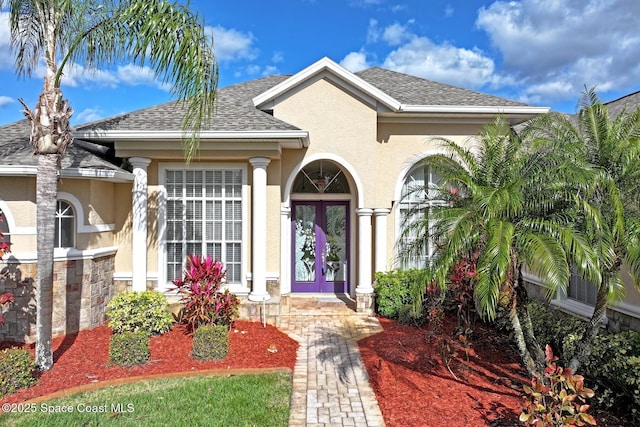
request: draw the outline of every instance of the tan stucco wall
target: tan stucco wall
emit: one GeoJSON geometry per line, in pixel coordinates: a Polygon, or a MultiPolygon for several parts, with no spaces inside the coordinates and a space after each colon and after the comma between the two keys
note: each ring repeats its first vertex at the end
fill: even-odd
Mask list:
{"type": "MultiPolygon", "coordinates": [[[[23,254],[36,253],[36,213],[35,192],[36,182],[35,177],[1,177],[0,182],[0,198],[6,205],[14,221],[13,228],[30,228],[34,231],[25,235],[23,231],[16,233],[12,233],[12,251],[23,254]]],[[[58,186],[59,198],[64,198],[65,194],[70,194],[80,203],[82,210],[82,218],[76,206],[76,231],[84,226],[115,224],[115,207],[120,203],[115,200],[115,187],[123,184],[115,184],[110,182],[84,179],[78,179],[62,178],[58,186]]],[[[113,231],[102,231],[100,232],[76,232],[76,248],[82,250],[114,246],[113,231]]]]}

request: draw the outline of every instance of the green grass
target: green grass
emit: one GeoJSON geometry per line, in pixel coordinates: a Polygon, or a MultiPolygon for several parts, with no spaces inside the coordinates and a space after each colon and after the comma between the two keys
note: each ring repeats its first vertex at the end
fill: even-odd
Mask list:
{"type": "Polygon", "coordinates": [[[169,425],[184,426],[284,426],[288,423],[292,382],[290,374],[276,374],[175,378],[140,382],[106,388],[90,392],[77,394],[31,405],[32,413],[12,413],[0,415],[0,426],[127,426],[164,427],[169,425]],[[58,409],[69,406],[71,413],[52,413],[50,408],[58,409]],[[89,408],[94,412],[85,412],[89,408]]]}

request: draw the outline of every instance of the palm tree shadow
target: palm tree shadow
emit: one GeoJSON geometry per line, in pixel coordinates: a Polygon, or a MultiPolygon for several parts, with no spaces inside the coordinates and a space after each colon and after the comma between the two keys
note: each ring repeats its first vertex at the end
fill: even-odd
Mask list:
{"type": "Polygon", "coordinates": [[[326,328],[321,331],[321,337],[312,343],[311,348],[321,348],[317,353],[317,360],[321,362],[323,366],[327,366],[327,370],[334,369],[341,384],[355,384],[356,380],[356,373],[359,368],[364,369],[361,361],[359,355],[350,349],[347,339],[329,328],[326,328]]]}

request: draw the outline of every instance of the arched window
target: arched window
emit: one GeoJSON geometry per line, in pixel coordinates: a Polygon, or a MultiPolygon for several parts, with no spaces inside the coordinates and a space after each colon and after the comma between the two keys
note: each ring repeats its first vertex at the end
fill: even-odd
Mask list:
{"type": "Polygon", "coordinates": [[[57,203],[55,217],[55,248],[68,248],[75,247],[76,222],[75,213],[70,203],[62,200],[58,200],[57,203]]]}
{"type": "Polygon", "coordinates": [[[328,193],[333,194],[346,193],[350,192],[348,183],[345,175],[339,167],[333,162],[329,160],[318,160],[307,164],[294,180],[293,193],[312,193],[319,194],[328,193]]]}
{"type": "Polygon", "coordinates": [[[401,268],[405,269],[414,268],[422,268],[426,266],[433,255],[435,247],[429,238],[430,228],[416,225],[424,223],[427,210],[435,206],[442,206],[447,204],[438,197],[440,193],[438,189],[441,184],[441,178],[426,159],[413,167],[407,175],[403,184],[401,199],[399,203],[399,228],[401,237],[399,259],[401,268]],[[413,247],[411,255],[403,254],[403,248],[413,247]],[[416,239],[420,239],[422,244],[416,246],[416,239]],[[409,229],[409,232],[402,232],[409,229]]]}

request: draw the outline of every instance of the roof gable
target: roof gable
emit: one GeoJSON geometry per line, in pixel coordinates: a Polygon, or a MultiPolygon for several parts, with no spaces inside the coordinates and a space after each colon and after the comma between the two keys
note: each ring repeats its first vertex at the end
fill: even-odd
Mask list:
{"type": "Polygon", "coordinates": [[[300,86],[319,79],[326,78],[330,80],[349,92],[362,94],[373,101],[383,105],[383,106],[392,111],[396,111],[401,107],[401,103],[388,94],[369,83],[336,63],[327,57],[325,57],[266,91],[253,98],[253,105],[259,109],[271,109],[278,98],[295,89],[300,86]]]}

